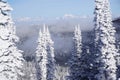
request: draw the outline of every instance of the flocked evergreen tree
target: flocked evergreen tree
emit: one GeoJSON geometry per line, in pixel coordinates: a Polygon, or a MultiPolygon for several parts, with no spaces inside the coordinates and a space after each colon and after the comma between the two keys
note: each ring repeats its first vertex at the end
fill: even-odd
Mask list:
{"type": "Polygon", "coordinates": [[[68,80],[66,79],[70,77],[69,76],[68,67],[62,66],[61,67],[58,63],[56,66],[55,75],[56,79],[53,80],[68,80]]]}
{"type": "Polygon", "coordinates": [[[18,38],[15,33],[15,27],[13,21],[12,23],[12,19],[9,13],[9,11],[13,10],[12,9],[6,1],[2,0],[0,0],[0,46],[1,44],[0,49],[0,79],[3,80],[17,80],[19,79],[18,76],[22,76],[23,75],[22,70],[22,68],[21,70],[23,64],[22,51],[17,49],[15,42],[16,42],[18,38]],[[13,30],[14,27],[14,32],[13,30]]]}
{"type": "MultiPolygon", "coordinates": [[[[38,45],[36,53],[36,70],[37,68],[36,72],[37,71],[36,75],[37,73],[36,77],[37,75],[37,80],[46,80],[47,68],[46,70],[47,59],[47,55],[46,48],[45,43],[46,45],[45,40],[43,36],[43,34],[40,29],[38,41],[38,45]]],[[[45,31],[45,26],[44,29],[45,31]]]]}
{"type": "Polygon", "coordinates": [[[54,43],[51,38],[50,33],[48,29],[48,28],[47,26],[46,33],[46,44],[47,58],[48,62],[47,67],[47,80],[54,80],[55,78],[55,58],[54,60],[55,56],[54,53],[54,49],[53,45],[54,43]]]}
{"type": "Polygon", "coordinates": [[[95,33],[95,47],[96,51],[95,56],[95,61],[96,73],[95,78],[98,80],[116,80],[116,63],[115,56],[117,52],[115,45],[115,30],[113,26],[112,27],[112,22],[109,6],[109,0],[95,0],[95,5],[96,3],[95,10],[95,31],[94,29],[95,33]]]}
{"type": "Polygon", "coordinates": [[[48,28],[46,28],[45,24],[44,27],[43,32],[41,32],[41,29],[39,33],[38,45],[36,53],[36,60],[37,64],[36,62],[36,68],[38,69],[37,72],[38,70],[37,74],[38,80],[54,80],[55,78],[54,74],[55,68],[55,63],[54,54],[53,41],[51,39],[50,34],[48,28]]]}
{"type": "Polygon", "coordinates": [[[35,65],[36,64],[35,61],[24,61],[22,69],[23,69],[23,71],[24,75],[19,77],[19,79],[17,80],[37,80],[36,74],[36,70],[35,65]]]}
{"type": "Polygon", "coordinates": [[[75,26],[74,37],[73,36],[74,42],[74,48],[72,54],[72,56],[69,62],[70,68],[69,72],[70,76],[69,79],[72,80],[79,80],[81,78],[81,74],[80,73],[81,68],[80,65],[81,67],[80,62],[81,55],[82,49],[81,51],[82,45],[81,41],[82,41],[81,35],[80,26],[78,25],[79,26],[75,26]]]}
{"type": "Polygon", "coordinates": [[[41,75],[42,71],[41,73],[41,67],[40,69],[42,55],[42,48],[43,50],[42,45],[42,34],[40,29],[39,33],[39,37],[37,42],[38,44],[35,57],[35,62],[36,74],[37,80],[41,80],[42,76],[41,75]]]}

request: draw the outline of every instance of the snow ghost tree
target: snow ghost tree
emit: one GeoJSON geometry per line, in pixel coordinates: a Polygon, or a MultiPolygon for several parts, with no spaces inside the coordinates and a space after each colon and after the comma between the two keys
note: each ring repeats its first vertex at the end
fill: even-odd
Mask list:
{"type": "MultiPolygon", "coordinates": [[[[47,76],[46,77],[47,71],[47,67],[46,66],[47,62],[47,58],[46,45],[46,41],[44,37],[43,38],[43,33],[41,31],[40,29],[38,41],[38,45],[36,53],[36,67],[37,71],[36,69],[37,73],[37,80],[46,80],[47,76]]],[[[45,30],[45,29],[44,28],[44,30],[45,30]]]]}
{"type": "Polygon", "coordinates": [[[80,67],[81,69],[80,65],[81,67],[80,62],[81,55],[82,49],[81,51],[82,46],[81,39],[82,41],[81,35],[80,26],[79,25],[75,27],[74,36],[73,40],[74,38],[74,48],[72,54],[72,56],[69,63],[70,67],[70,74],[69,72],[70,76],[70,80],[79,80],[81,78],[80,69],[81,71],[80,67]]]}
{"type": "Polygon", "coordinates": [[[36,69],[38,69],[37,72],[37,76],[38,80],[52,80],[56,77],[54,76],[55,66],[54,54],[53,41],[51,39],[50,34],[48,28],[46,28],[45,24],[44,27],[43,32],[41,32],[41,29],[39,33],[38,45],[36,53],[36,69]]]}
{"type": "Polygon", "coordinates": [[[47,69],[47,80],[54,80],[55,76],[55,61],[54,56],[55,58],[53,45],[54,43],[51,38],[50,33],[48,29],[48,28],[47,26],[46,33],[46,44],[47,42],[46,46],[47,56],[48,60],[47,69]]]}
{"type": "MultiPolygon", "coordinates": [[[[36,70],[36,75],[37,73],[36,77],[37,75],[37,80],[41,80],[42,79],[42,75],[43,71],[40,70],[42,70],[41,67],[43,66],[42,61],[43,61],[42,56],[43,58],[43,53],[45,57],[47,55],[45,54],[47,52],[45,51],[46,52],[44,53],[45,47],[44,49],[43,38],[42,34],[41,29],[39,33],[38,44],[36,54],[36,59],[35,57],[36,66],[35,64],[36,70]],[[41,58],[42,60],[41,62],[41,58]]],[[[46,69],[46,66],[45,67],[46,69]]],[[[46,71],[45,72],[46,74],[46,71]]],[[[43,75],[43,77],[44,77],[44,76],[43,75]]],[[[46,78],[46,77],[45,76],[45,78],[46,78]]]]}
{"type": "Polygon", "coordinates": [[[22,51],[17,49],[15,42],[18,40],[18,36],[17,38],[15,31],[15,28],[10,15],[9,12],[9,11],[13,10],[12,9],[6,1],[2,0],[0,0],[0,79],[3,80],[18,80],[18,76],[22,76],[23,75],[22,70],[22,68],[21,70],[23,64],[22,51]]]}
{"type": "Polygon", "coordinates": [[[112,22],[109,6],[109,0],[95,0],[96,7],[95,8],[95,31],[94,29],[95,33],[95,47],[96,51],[95,56],[96,59],[95,60],[96,66],[95,64],[96,68],[96,72],[97,70],[95,77],[97,80],[116,80],[116,63],[115,56],[117,53],[117,51],[115,45],[115,30],[113,26],[112,27],[112,22]]]}
{"type": "Polygon", "coordinates": [[[75,51],[75,53],[80,59],[81,55],[81,51],[82,53],[81,47],[82,49],[82,42],[81,44],[82,39],[81,35],[80,26],[79,25],[75,27],[74,36],[73,40],[74,38],[74,44],[75,50],[74,48],[75,51]]]}

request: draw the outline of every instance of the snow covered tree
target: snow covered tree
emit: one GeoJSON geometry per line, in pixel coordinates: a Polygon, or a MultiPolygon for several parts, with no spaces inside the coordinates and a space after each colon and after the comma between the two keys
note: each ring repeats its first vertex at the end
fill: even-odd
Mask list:
{"type": "Polygon", "coordinates": [[[35,62],[33,61],[29,62],[31,61],[26,62],[28,61],[24,61],[23,70],[24,70],[23,73],[24,71],[24,76],[23,76],[18,80],[37,80],[36,73],[35,62]]]}
{"type": "Polygon", "coordinates": [[[36,72],[37,76],[37,80],[46,80],[47,75],[46,77],[47,71],[47,66],[46,68],[47,60],[47,55],[46,48],[45,43],[46,45],[45,41],[45,37],[44,39],[43,34],[40,29],[38,41],[38,45],[36,53],[36,64],[37,74],[36,72]]]}
{"type": "Polygon", "coordinates": [[[82,45],[82,41],[81,43],[82,40],[80,27],[79,25],[75,27],[74,36],[73,40],[74,38],[74,44],[75,50],[74,48],[75,52],[74,55],[75,53],[78,58],[82,57],[81,56],[81,54],[82,50],[81,51],[82,45]]]}
{"type": "Polygon", "coordinates": [[[11,36],[10,40],[14,42],[19,42],[19,39],[16,35],[16,30],[14,25],[12,24],[15,24],[11,21],[13,20],[9,21],[12,22],[8,24],[8,28],[10,36],[11,36]]]}
{"type": "Polygon", "coordinates": [[[73,40],[74,38],[74,47],[73,51],[72,56],[69,63],[70,67],[70,74],[69,72],[70,76],[70,80],[79,80],[81,78],[81,74],[80,73],[81,68],[80,65],[81,67],[80,62],[81,55],[82,49],[81,51],[82,45],[81,41],[82,41],[81,35],[80,26],[78,25],[79,26],[75,26],[74,36],[73,40]]]}
{"type": "Polygon", "coordinates": [[[58,63],[56,66],[55,75],[56,79],[53,80],[67,80],[68,75],[69,77],[68,67],[64,66],[60,66],[58,63]]]}
{"type": "Polygon", "coordinates": [[[9,11],[13,10],[12,9],[6,1],[2,0],[0,0],[0,46],[1,44],[0,49],[0,79],[3,80],[18,80],[18,76],[23,75],[22,70],[22,68],[21,70],[23,64],[22,51],[17,49],[15,42],[16,39],[17,41],[17,37],[15,33],[15,28],[14,29],[14,32],[12,32],[13,30],[10,28],[13,28],[14,26],[14,24],[13,24],[11,16],[10,17],[9,11]]]}
{"type": "Polygon", "coordinates": [[[37,73],[38,80],[52,80],[56,77],[54,76],[55,66],[54,54],[53,41],[51,39],[50,34],[48,28],[46,28],[45,24],[44,27],[43,32],[41,32],[41,29],[39,33],[38,45],[36,53],[36,68],[37,70],[38,68],[37,73]]]}
{"type": "Polygon", "coordinates": [[[95,77],[98,80],[116,80],[116,62],[115,57],[117,53],[117,51],[115,45],[115,29],[112,25],[112,21],[109,7],[109,0],[95,0],[95,5],[96,3],[95,10],[95,30],[94,28],[95,34],[95,48],[96,50],[95,57],[94,61],[95,59],[95,65],[94,65],[96,68],[96,72],[97,70],[95,77]]]}
{"type": "Polygon", "coordinates": [[[46,33],[46,44],[47,58],[48,61],[47,66],[47,80],[54,80],[55,76],[55,61],[54,56],[55,58],[53,45],[54,43],[51,38],[50,33],[48,29],[48,28],[47,26],[46,33]]]}

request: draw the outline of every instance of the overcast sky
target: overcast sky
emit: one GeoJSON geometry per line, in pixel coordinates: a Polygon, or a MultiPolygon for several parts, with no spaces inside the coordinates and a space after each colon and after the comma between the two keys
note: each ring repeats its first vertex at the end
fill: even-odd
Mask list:
{"type": "MultiPolygon", "coordinates": [[[[81,16],[91,16],[93,15],[94,7],[94,0],[8,0],[8,1],[14,10],[12,11],[12,15],[14,18],[23,17],[44,17],[51,18],[63,16],[65,14],[71,14],[81,16]]],[[[119,16],[120,14],[120,0],[110,0],[111,4],[112,15],[113,14],[115,16],[119,16]]]]}

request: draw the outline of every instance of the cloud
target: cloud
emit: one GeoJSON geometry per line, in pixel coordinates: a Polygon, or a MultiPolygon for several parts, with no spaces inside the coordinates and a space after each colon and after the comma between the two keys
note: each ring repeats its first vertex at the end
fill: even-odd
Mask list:
{"type": "Polygon", "coordinates": [[[60,32],[67,31],[72,31],[73,30],[75,25],[80,24],[81,26],[81,30],[89,30],[93,28],[93,17],[87,16],[85,15],[81,16],[70,14],[67,14],[63,15],[64,16],[48,19],[49,18],[37,17],[33,18],[29,17],[18,18],[16,22],[15,20],[16,26],[30,26],[34,25],[39,26],[43,24],[44,23],[51,27],[52,29],[52,31],[58,32],[56,31],[60,32]]]}
{"type": "Polygon", "coordinates": [[[37,21],[41,21],[43,19],[41,17],[37,17],[33,18],[29,17],[23,17],[19,18],[16,18],[15,21],[18,22],[30,22],[35,21],[33,22],[37,21]]]}
{"type": "Polygon", "coordinates": [[[56,20],[59,20],[64,19],[62,20],[69,19],[86,19],[90,18],[90,16],[84,15],[80,16],[80,15],[69,14],[65,14],[61,17],[56,17],[56,20]]]}
{"type": "Polygon", "coordinates": [[[77,18],[80,17],[72,14],[65,14],[63,17],[63,19],[70,18],[77,18]]]}
{"type": "Polygon", "coordinates": [[[21,21],[30,21],[32,19],[29,17],[24,17],[17,20],[21,21]]]}

